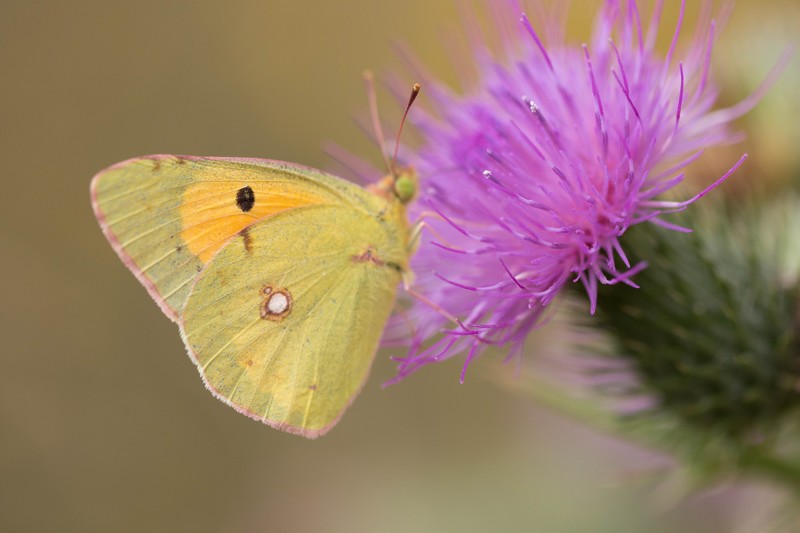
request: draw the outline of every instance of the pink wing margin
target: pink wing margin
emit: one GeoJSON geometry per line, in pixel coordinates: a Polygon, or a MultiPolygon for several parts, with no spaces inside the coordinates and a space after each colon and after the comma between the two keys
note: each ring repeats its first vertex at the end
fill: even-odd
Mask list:
{"type": "Polygon", "coordinates": [[[175,157],[171,155],[161,154],[133,158],[119,162],[100,171],[92,178],[90,186],[90,193],[93,210],[103,233],[125,266],[133,273],[136,278],[145,288],[151,297],[158,305],[162,312],[174,322],[178,322],[178,313],[168,305],[155,286],[147,277],[124,249],[117,237],[108,224],[104,213],[100,207],[97,196],[97,189],[100,179],[107,173],[132,163],[144,160],[160,160],[175,157]]]}

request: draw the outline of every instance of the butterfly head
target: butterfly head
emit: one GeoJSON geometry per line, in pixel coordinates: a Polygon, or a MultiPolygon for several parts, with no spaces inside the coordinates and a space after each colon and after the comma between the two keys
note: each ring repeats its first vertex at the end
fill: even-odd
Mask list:
{"type": "Polygon", "coordinates": [[[402,167],[397,170],[392,178],[392,191],[395,197],[403,204],[407,204],[414,200],[418,192],[418,176],[415,170],[411,167],[402,167]]]}
{"type": "Polygon", "coordinates": [[[391,175],[386,176],[370,188],[377,194],[387,199],[391,199],[405,205],[411,202],[416,198],[418,191],[418,175],[415,169],[411,167],[397,167],[391,175]]]}

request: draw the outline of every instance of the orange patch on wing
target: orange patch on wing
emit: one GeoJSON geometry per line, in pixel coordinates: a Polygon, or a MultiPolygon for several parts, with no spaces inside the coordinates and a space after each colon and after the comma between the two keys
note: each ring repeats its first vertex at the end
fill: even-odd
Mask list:
{"type": "Polygon", "coordinates": [[[255,183],[235,182],[201,182],[189,186],[184,193],[179,211],[181,216],[181,228],[180,237],[190,252],[206,264],[221,247],[232,237],[248,226],[260,219],[293,208],[324,203],[327,199],[303,189],[297,184],[286,182],[255,183]],[[244,187],[250,187],[254,196],[253,206],[245,212],[237,203],[237,192],[244,187]]]}

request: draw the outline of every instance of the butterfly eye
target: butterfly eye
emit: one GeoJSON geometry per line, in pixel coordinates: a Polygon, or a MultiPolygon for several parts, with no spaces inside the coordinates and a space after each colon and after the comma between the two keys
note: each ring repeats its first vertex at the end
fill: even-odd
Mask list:
{"type": "Polygon", "coordinates": [[[404,172],[399,174],[394,181],[394,192],[401,203],[405,204],[410,202],[415,198],[417,191],[417,176],[415,171],[411,169],[408,169],[404,172]]]}

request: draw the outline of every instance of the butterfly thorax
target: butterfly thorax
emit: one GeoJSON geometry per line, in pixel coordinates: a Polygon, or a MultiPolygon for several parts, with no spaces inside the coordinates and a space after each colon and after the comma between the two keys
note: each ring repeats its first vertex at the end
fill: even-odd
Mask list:
{"type": "Polygon", "coordinates": [[[368,187],[369,191],[381,200],[382,207],[376,215],[380,223],[385,229],[385,239],[376,248],[376,252],[383,256],[387,265],[395,267],[406,276],[410,274],[408,262],[413,249],[411,242],[411,233],[406,207],[416,196],[417,191],[418,175],[412,167],[401,167],[395,169],[394,173],[386,176],[376,183],[368,187]]]}

